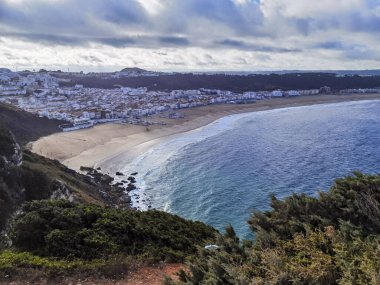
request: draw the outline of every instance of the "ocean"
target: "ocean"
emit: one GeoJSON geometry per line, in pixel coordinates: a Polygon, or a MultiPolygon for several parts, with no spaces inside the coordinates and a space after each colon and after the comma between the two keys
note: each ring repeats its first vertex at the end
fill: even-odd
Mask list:
{"type": "Polygon", "coordinates": [[[163,210],[189,219],[202,221],[222,231],[230,223],[241,238],[253,238],[246,221],[254,210],[268,210],[270,201],[269,196],[272,192],[279,198],[283,198],[293,193],[305,193],[316,197],[319,191],[327,191],[335,179],[352,174],[352,171],[359,170],[365,173],[380,173],[380,100],[376,100],[295,107],[233,115],[222,118],[205,127],[166,139],[136,159],[130,164],[123,166],[122,172],[129,173],[138,171],[137,180],[138,189],[131,192],[134,206],[142,210],[153,208],[163,210]]]}

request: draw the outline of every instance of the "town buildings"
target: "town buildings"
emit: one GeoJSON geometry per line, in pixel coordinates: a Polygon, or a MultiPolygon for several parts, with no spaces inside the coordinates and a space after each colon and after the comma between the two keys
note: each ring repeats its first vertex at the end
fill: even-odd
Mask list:
{"type": "MultiPolygon", "coordinates": [[[[132,88],[128,87],[119,87],[112,89],[86,88],[79,83],[71,87],[63,87],[59,84],[68,80],[61,78],[54,73],[42,72],[24,72],[20,74],[11,72],[1,72],[0,77],[0,102],[12,104],[26,111],[50,118],[59,119],[69,123],[66,129],[88,127],[94,124],[123,119],[140,119],[154,114],[188,108],[192,108],[215,104],[244,104],[267,99],[279,97],[310,96],[322,93],[329,94],[331,89],[325,86],[320,89],[302,90],[282,90],[235,93],[228,90],[206,89],[193,90],[149,91],[147,87],[132,88]]],[[[380,89],[349,89],[340,91],[346,93],[380,93],[380,89]]],[[[129,71],[133,76],[137,76],[138,70],[129,71]]],[[[82,73],[77,76],[84,76],[82,73]]]]}

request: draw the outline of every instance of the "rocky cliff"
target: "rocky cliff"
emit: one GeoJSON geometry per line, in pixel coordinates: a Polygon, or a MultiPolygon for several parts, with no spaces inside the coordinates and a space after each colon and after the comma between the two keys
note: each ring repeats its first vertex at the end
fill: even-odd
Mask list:
{"type": "Polygon", "coordinates": [[[96,180],[89,176],[80,174],[66,167],[58,162],[37,155],[27,150],[23,150],[10,130],[0,129],[0,231],[5,228],[10,217],[20,206],[23,202],[28,201],[44,199],[65,199],[70,201],[74,201],[127,208],[129,205],[129,199],[122,189],[106,181],[101,180],[96,180]]]}

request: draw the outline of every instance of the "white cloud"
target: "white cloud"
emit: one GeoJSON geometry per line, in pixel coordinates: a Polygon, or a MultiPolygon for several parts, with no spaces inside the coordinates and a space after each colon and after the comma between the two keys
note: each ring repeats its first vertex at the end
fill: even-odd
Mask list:
{"type": "Polygon", "coordinates": [[[148,69],[191,70],[201,70],[305,69],[378,68],[380,56],[380,7],[377,0],[320,0],[312,2],[301,0],[122,0],[56,0],[52,1],[42,0],[27,1],[19,0],[0,0],[0,62],[6,66],[14,66],[54,68],[62,66],[88,70],[114,70],[125,66],[138,65],[148,69]]]}

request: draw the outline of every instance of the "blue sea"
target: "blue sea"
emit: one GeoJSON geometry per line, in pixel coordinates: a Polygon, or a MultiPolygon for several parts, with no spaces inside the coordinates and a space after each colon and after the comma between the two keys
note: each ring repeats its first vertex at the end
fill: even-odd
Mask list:
{"type": "Polygon", "coordinates": [[[253,210],[268,210],[270,201],[269,196],[271,192],[279,198],[284,198],[294,192],[317,196],[319,191],[327,191],[336,178],[350,175],[355,169],[367,173],[380,173],[380,100],[372,101],[349,102],[287,108],[228,116],[202,128],[166,139],[130,164],[124,167],[124,171],[139,171],[137,178],[139,189],[133,192],[134,204],[144,210],[149,205],[154,208],[164,210],[192,220],[200,220],[222,231],[228,223],[233,226],[240,237],[251,238],[252,234],[246,222],[253,210]]]}

